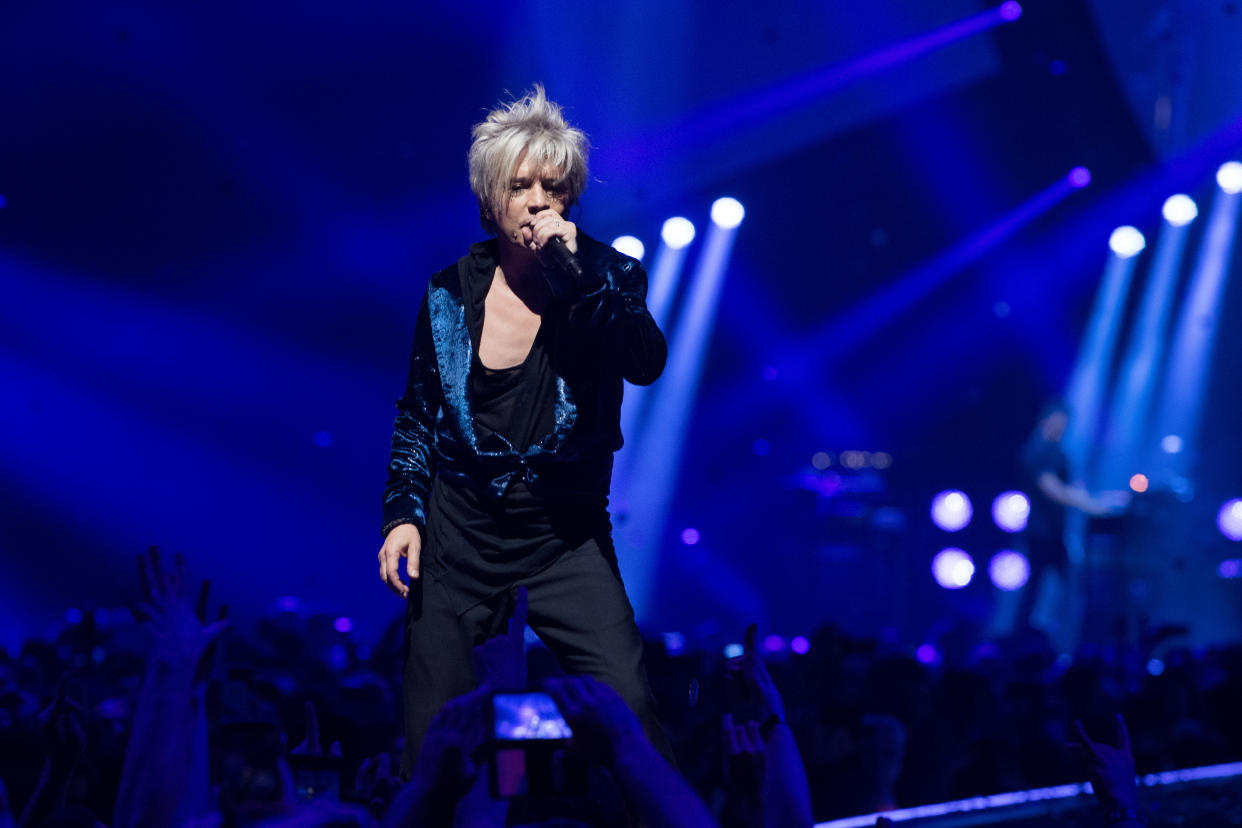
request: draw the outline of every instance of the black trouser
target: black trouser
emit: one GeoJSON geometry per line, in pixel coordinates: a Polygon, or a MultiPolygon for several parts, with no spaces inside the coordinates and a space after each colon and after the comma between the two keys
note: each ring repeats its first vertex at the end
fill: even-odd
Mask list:
{"type": "MultiPolygon", "coordinates": [[[[515,585],[528,590],[528,624],[555,656],[566,673],[588,675],[611,686],[634,711],[653,745],[672,762],[671,747],[655,713],[655,706],[642,663],[642,641],[613,555],[591,540],[561,556],[554,564],[515,585]]],[[[460,616],[454,611],[445,584],[424,568],[423,577],[411,582],[405,632],[406,656],[403,679],[405,726],[404,776],[408,777],[431,720],[448,701],[476,687],[471,648],[481,630],[487,629],[495,608],[491,603],[477,605],[460,616]]]]}

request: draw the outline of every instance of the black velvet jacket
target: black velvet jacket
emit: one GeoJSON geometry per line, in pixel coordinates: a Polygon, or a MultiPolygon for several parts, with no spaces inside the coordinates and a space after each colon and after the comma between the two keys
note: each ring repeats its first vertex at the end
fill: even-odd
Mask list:
{"type": "Polygon", "coordinates": [[[622,444],[619,421],[623,379],[640,386],[652,383],[663,370],[667,354],[666,341],[645,306],[647,279],[640,262],[579,233],[577,254],[585,272],[583,284],[571,284],[563,277],[553,277],[554,300],[545,314],[559,314],[551,359],[556,378],[555,428],[520,453],[499,433],[480,442],[471,408],[469,373],[473,355],[460,282],[469,269],[496,262],[499,244],[495,239],[475,244],[457,264],[433,274],[419,308],[405,393],[397,403],[388,480],[383,499],[383,533],[402,523],[413,523],[423,530],[433,475],[443,475],[448,482],[500,498],[512,481],[521,478],[535,492],[608,494],[613,454],[622,444]]]}

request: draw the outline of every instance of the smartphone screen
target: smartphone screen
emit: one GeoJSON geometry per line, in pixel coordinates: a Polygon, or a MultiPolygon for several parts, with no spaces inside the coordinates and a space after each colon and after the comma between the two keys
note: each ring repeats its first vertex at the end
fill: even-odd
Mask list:
{"type": "Polygon", "coordinates": [[[572,731],[549,695],[541,692],[498,693],[493,696],[493,735],[496,740],[505,741],[547,740],[567,739],[572,737],[572,731]]]}
{"type": "Polygon", "coordinates": [[[297,798],[301,801],[309,801],[317,799],[325,799],[339,802],[342,758],[338,756],[313,756],[293,754],[287,758],[293,774],[297,798]]]}
{"type": "Polygon", "coordinates": [[[585,777],[566,757],[564,747],[572,732],[551,697],[541,692],[499,693],[493,696],[492,713],[493,748],[490,769],[492,793],[497,798],[562,794],[584,787],[585,777]]]}

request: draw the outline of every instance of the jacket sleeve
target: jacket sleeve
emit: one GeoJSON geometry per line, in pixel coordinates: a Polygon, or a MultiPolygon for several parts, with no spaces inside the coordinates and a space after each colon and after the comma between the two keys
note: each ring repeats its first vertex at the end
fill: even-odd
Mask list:
{"type": "Polygon", "coordinates": [[[585,273],[586,285],[580,285],[581,294],[570,309],[570,322],[587,335],[597,338],[606,358],[626,380],[636,385],[649,385],[657,379],[664,369],[667,353],[665,338],[646,307],[647,275],[639,261],[618,255],[606,257],[596,263],[594,271],[585,273]]]}
{"type": "Polygon", "coordinates": [[[432,339],[428,301],[425,294],[418,312],[405,392],[397,402],[398,412],[393,429],[387,487],[384,492],[382,533],[386,536],[393,527],[405,523],[414,523],[423,532],[426,524],[426,507],[434,471],[435,445],[435,422],[441,406],[441,388],[432,339]]]}

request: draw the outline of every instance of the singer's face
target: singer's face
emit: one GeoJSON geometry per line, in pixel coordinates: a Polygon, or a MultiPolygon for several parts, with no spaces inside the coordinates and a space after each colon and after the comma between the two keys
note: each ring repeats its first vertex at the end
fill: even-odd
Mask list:
{"type": "Polygon", "coordinates": [[[533,237],[531,227],[534,217],[543,211],[551,209],[563,217],[568,211],[568,195],[563,176],[559,170],[532,162],[524,153],[509,182],[505,202],[498,211],[497,222],[500,238],[525,247],[530,244],[533,237]]]}

